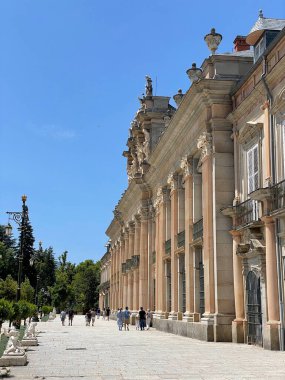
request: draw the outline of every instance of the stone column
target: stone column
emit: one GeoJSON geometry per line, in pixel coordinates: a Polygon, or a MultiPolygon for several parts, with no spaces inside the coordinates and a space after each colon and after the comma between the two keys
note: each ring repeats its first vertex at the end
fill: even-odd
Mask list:
{"type": "Polygon", "coordinates": [[[124,279],[123,281],[124,276],[122,273],[122,264],[124,261],[124,239],[122,234],[121,233],[120,240],[120,252],[119,271],[119,297],[118,308],[122,307],[123,303],[123,287],[124,279]]]}
{"type": "Polygon", "coordinates": [[[110,250],[110,294],[110,302],[111,308],[114,308],[113,299],[113,287],[114,289],[113,282],[113,247],[111,247],[110,250]]]}
{"type": "Polygon", "coordinates": [[[263,338],[264,348],[274,350],[279,350],[279,335],[280,321],[279,310],[278,287],[277,261],[276,254],[276,245],[275,224],[274,220],[270,217],[263,217],[262,220],[264,223],[265,229],[266,251],[266,282],[267,304],[267,314],[268,320],[264,331],[263,338]]]}
{"type": "Polygon", "coordinates": [[[139,281],[139,307],[147,308],[148,283],[148,207],[142,207],[140,211],[141,218],[140,239],[140,260],[139,281]]]}
{"type": "Polygon", "coordinates": [[[153,206],[149,207],[148,229],[148,283],[147,287],[148,289],[147,302],[147,306],[150,310],[154,310],[152,309],[153,301],[153,270],[152,272],[153,264],[153,253],[155,249],[154,246],[154,224],[153,220],[154,214],[153,206]]]}
{"type": "Polygon", "coordinates": [[[183,171],[184,180],[185,196],[185,265],[186,287],[186,311],[183,317],[183,321],[187,322],[189,321],[193,321],[194,305],[194,274],[193,255],[194,257],[193,247],[189,247],[193,240],[193,165],[191,157],[186,156],[182,160],[180,166],[183,171]]]}
{"type": "Polygon", "coordinates": [[[239,231],[233,230],[232,229],[231,234],[233,238],[233,260],[234,282],[234,287],[235,309],[235,318],[232,324],[232,341],[236,343],[244,343],[245,331],[244,332],[245,322],[244,299],[244,289],[242,267],[242,259],[237,254],[237,249],[241,239],[241,235],[239,231]]]}
{"type": "Polygon", "coordinates": [[[164,198],[167,190],[160,187],[158,190],[156,199],[154,203],[154,207],[156,208],[156,262],[156,308],[155,317],[160,319],[165,317],[165,312],[166,308],[165,301],[165,289],[164,268],[164,264],[163,257],[165,253],[165,200],[164,198]]]}
{"type": "MultiPolygon", "coordinates": [[[[133,310],[138,311],[139,307],[139,267],[134,270],[133,289],[133,310]]],[[[140,256],[140,240],[141,222],[140,215],[136,215],[135,218],[135,230],[134,251],[134,255],[139,256],[140,256]]]]}
{"type": "MultiPolygon", "coordinates": [[[[123,304],[122,306],[124,309],[126,305],[127,307],[128,299],[128,276],[127,272],[124,276],[123,300],[123,304]]],[[[128,258],[129,242],[128,229],[125,229],[124,238],[125,243],[124,256],[124,262],[125,264],[128,258]]]]}
{"type": "Polygon", "coordinates": [[[177,320],[178,304],[178,259],[175,253],[177,246],[178,221],[178,176],[171,173],[168,178],[168,183],[170,187],[171,214],[171,311],[167,319],[177,320]]]}
{"type": "MultiPolygon", "coordinates": [[[[134,256],[134,252],[135,232],[135,224],[133,221],[129,223],[129,250],[128,257],[130,260],[134,256]]],[[[133,308],[133,275],[131,271],[129,271],[128,276],[128,304],[129,310],[132,310],[133,308]]]]}
{"type": "Polygon", "coordinates": [[[201,149],[201,155],[200,162],[202,165],[202,204],[203,226],[203,233],[204,273],[205,306],[205,312],[203,315],[202,321],[207,324],[212,325],[213,323],[213,315],[215,312],[215,293],[214,270],[214,260],[213,237],[213,171],[212,152],[211,135],[208,133],[204,133],[199,137],[198,144],[198,149],[201,149]]]}

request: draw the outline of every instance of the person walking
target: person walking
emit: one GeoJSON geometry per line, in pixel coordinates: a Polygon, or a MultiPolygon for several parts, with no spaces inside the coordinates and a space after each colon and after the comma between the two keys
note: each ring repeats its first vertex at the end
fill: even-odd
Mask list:
{"type": "Polygon", "coordinates": [[[135,316],[135,322],[136,330],[139,330],[140,328],[139,315],[139,311],[138,311],[135,316]]]}
{"type": "Polygon", "coordinates": [[[128,306],[125,307],[124,316],[124,327],[125,331],[127,329],[129,332],[130,317],[131,313],[128,309],[128,306]]]}
{"type": "Polygon", "coordinates": [[[145,326],[146,314],[145,309],[144,311],[143,307],[140,307],[139,315],[139,319],[140,329],[141,331],[144,330],[145,326]]]}
{"type": "Polygon", "coordinates": [[[101,314],[101,311],[99,307],[97,309],[97,319],[99,319],[101,314]]]}
{"type": "Polygon", "coordinates": [[[120,309],[119,307],[117,314],[117,324],[120,332],[121,331],[122,331],[123,322],[124,318],[124,314],[121,307],[120,309]]]}
{"type": "Polygon", "coordinates": [[[94,309],[91,309],[91,314],[92,326],[94,326],[96,315],[96,313],[94,309]]]}
{"type": "Polygon", "coordinates": [[[147,309],[146,316],[146,330],[149,330],[150,328],[150,326],[152,318],[152,314],[150,310],[151,309],[147,309]]]}
{"type": "Polygon", "coordinates": [[[106,310],[106,314],[107,320],[108,322],[110,318],[110,313],[111,311],[109,307],[109,305],[106,310]]]}
{"type": "Polygon", "coordinates": [[[74,312],[73,309],[70,309],[68,312],[69,327],[70,326],[72,326],[74,316],[74,312]]]}
{"type": "Polygon", "coordinates": [[[106,310],[107,309],[103,308],[102,319],[105,320],[106,316],[106,310]]]}
{"type": "Polygon", "coordinates": [[[66,311],[64,310],[62,310],[60,314],[60,317],[62,324],[63,327],[65,324],[66,315],[66,311]]]}
{"type": "Polygon", "coordinates": [[[85,314],[86,326],[90,326],[91,318],[91,311],[89,311],[91,310],[87,311],[86,316],[85,314]]]}

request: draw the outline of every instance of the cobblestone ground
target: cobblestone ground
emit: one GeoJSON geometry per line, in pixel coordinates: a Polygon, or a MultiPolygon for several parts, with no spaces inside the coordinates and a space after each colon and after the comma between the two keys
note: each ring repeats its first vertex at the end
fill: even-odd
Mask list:
{"type": "Polygon", "coordinates": [[[59,380],[67,379],[90,380],[125,379],[136,380],[151,379],[155,380],[164,379],[256,379],[285,379],[285,353],[266,351],[262,349],[245,345],[239,345],[228,343],[209,343],[164,333],[153,329],[149,331],[136,331],[133,325],[129,331],[118,331],[115,321],[105,321],[96,319],[95,327],[85,327],[83,316],[75,316],[73,327],[61,326],[58,316],[54,322],[38,323],[39,338],[39,346],[30,348],[27,353],[29,362],[26,367],[11,367],[11,375],[13,379],[26,380],[36,379],[59,380]]]}

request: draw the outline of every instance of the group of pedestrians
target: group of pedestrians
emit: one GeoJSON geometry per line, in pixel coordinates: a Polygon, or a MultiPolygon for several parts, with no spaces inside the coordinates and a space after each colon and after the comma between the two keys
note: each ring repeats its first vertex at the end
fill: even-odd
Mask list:
{"type": "MultiPolygon", "coordinates": [[[[95,309],[90,309],[90,310],[86,312],[85,317],[86,326],[90,326],[91,322],[93,327],[94,326],[95,320],[97,315],[97,319],[99,319],[101,315],[101,311],[100,308],[95,309]]],[[[102,316],[103,320],[107,320],[106,319],[109,321],[111,311],[109,307],[103,309],[102,316]]]]}
{"type": "MultiPolygon", "coordinates": [[[[145,327],[148,331],[149,330],[152,317],[152,315],[149,308],[146,312],[141,306],[140,309],[136,314],[135,316],[136,326],[136,330],[145,330],[145,327]]],[[[123,328],[123,325],[125,330],[129,330],[130,321],[131,313],[129,309],[127,305],[123,311],[120,307],[117,312],[117,324],[120,332],[123,328]]]]}
{"type": "Polygon", "coordinates": [[[71,309],[67,311],[63,310],[61,311],[60,316],[61,322],[63,327],[65,325],[65,321],[67,316],[68,316],[68,323],[69,321],[68,325],[71,326],[72,326],[74,316],[74,312],[73,309],[71,309]]]}

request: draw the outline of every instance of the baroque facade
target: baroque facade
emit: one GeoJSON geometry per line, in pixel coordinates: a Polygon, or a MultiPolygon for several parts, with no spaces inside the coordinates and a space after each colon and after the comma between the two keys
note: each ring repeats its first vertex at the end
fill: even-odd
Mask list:
{"type": "Polygon", "coordinates": [[[285,20],[268,19],[261,14],[247,37],[236,36],[234,53],[215,53],[222,36],[213,30],[204,38],[212,53],[198,69],[194,63],[187,73],[192,83],[185,95],[180,89],[174,97],[176,108],[170,105],[170,97],[153,96],[151,77],[146,77],[145,95],[140,100],[140,106],[131,125],[127,144],[128,150],[123,153],[127,160],[128,187],[114,210],[114,217],[106,232],[110,239],[106,253],[102,259],[102,274],[100,296],[100,307],[109,305],[113,310],[128,305],[131,310],[138,310],[141,305],[154,311],[154,326],[162,330],[209,341],[231,341],[262,345],[269,349],[284,349],[284,318],[283,303],[284,293],[283,264],[285,228],[284,220],[285,168],[284,152],[285,140],[284,123],[285,101],[285,20]]]}

